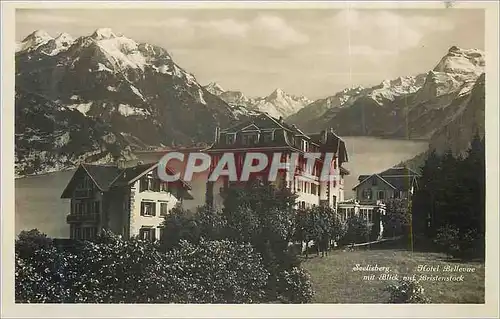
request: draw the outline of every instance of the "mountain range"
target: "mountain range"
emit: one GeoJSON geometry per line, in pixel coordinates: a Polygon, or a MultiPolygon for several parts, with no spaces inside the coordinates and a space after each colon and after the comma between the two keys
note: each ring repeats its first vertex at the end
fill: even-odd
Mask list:
{"type": "Polygon", "coordinates": [[[18,176],[45,172],[73,167],[80,162],[108,162],[134,157],[134,151],[170,146],[206,144],[212,142],[215,126],[224,127],[237,120],[263,112],[279,117],[307,132],[314,132],[331,127],[340,135],[356,135],[417,139],[429,139],[431,147],[438,149],[450,148],[457,152],[464,151],[474,131],[484,134],[484,53],[479,50],[452,47],[433,69],[425,73],[388,80],[370,88],[358,87],[348,88],[323,99],[311,101],[304,97],[293,96],[278,88],[266,97],[248,97],[241,91],[225,91],[217,82],[202,86],[192,74],[174,62],[167,50],[155,45],[138,42],[103,27],[90,35],[76,38],[64,33],[54,38],[44,31],[38,30],[27,36],[16,48],[15,142],[16,172],[18,176]]]}
{"type": "Polygon", "coordinates": [[[439,61],[433,69],[425,73],[388,80],[370,88],[358,87],[348,88],[324,99],[317,100],[286,119],[289,122],[297,125],[305,131],[316,131],[327,128],[333,128],[340,136],[375,136],[380,137],[430,140],[430,148],[442,152],[450,148],[454,153],[461,153],[466,149],[475,131],[484,136],[484,99],[485,93],[484,89],[485,77],[484,73],[485,59],[484,52],[477,49],[463,49],[453,46],[439,61]]]}
{"type": "Polygon", "coordinates": [[[288,94],[279,88],[275,89],[272,93],[265,97],[250,98],[240,91],[227,91],[222,88],[222,86],[215,82],[210,82],[205,88],[213,94],[218,96],[234,108],[242,107],[250,112],[254,111],[261,112],[265,112],[274,117],[278,118],[280,117],[285,118],[297,112],[307,105],[313,102],[304,96],[296,96],[288,94]]]}
{"type": "Polygon", "coordinates": [[[38,30],[27,36],[17,47],[15,59],[16,65],[16,94],[15,105],[16,127],[16,173],[20,175],[42,172],[72,166],[81,161],[107,161],[129,155],[131,150],[212,141],[216,125],[225,126],[238,118],[232,108],[224,101],[210,93],[196,81],[195,77],[175,63],[166,49],[150,44],[137,42],[103,27],[90,35],[74,39],[69,35],[64,33],[55,38],[43,31],[38,30]]]}

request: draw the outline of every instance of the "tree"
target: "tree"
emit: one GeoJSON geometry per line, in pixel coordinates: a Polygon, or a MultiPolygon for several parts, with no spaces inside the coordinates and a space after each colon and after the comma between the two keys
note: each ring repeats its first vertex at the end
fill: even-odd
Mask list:
{"type": "Polygon", "coordinates": [[[366,221],[363,217],[358,215],[354,215],[347,220],[347,231],[345,235],[341,241],[345,244],[351,244],[367,242],[369,237],[370,229],[366,221]]]}
{"type": "MultiPolygon", "coordinates": [[[[285,271],[289,271],[300,265],[300,261],[288,249],[288,244],[295,237],[299,236],[295,230],[296,219],[295,202],[296,196],[287,189],[278,189],[269,183],[261,183],[254,181],[243,188],[231,187],[227,190],[224,202],[223,214],[227,222],[226,226],[228,238],[237,242],[249,242],[262,257],[264,265],[270,274],[267,288],[269,299],[285,298],[290,288],[290,282],[284,279],[285,271]]],[[[303,291],[306,296],[307,292],[303,291]]]]}
{"type": "Polygon", "coordinates": [[[178,246],[181,240],[186,240],[192,243],[197,243],[199,240],[201,235],[198,223],[195,214],[188,210],[186,210],[180,207],[174,207],[165,218],[164,222],[162,224],[162,230],[160,239],[162,246],[165,250],[178,246]]]}
{"type": "Polygon", "coordinates": [[[386,201],[386,212],[382,219],[383,223],[384,231],[384,236],[388,237],[392,237],[402,235],[408,236],[409,234],[411,218],[411,211],[409,208],[409,201],[406,199],[392,199],[386,201]]]}
{"type": "Polygon", "coordinates": [[[484,140],[477,133],[471,142],[471,146],[463,158],[459,156],[454,156],[449,150],[442,156],[431,153],[422,170],[422,175],[418,182],[420,188],[413,197],[413,207],[412,211],[414,231],[419,234],[429,238],[440,247],[447,246],[457,246],[458,255],[462,255],[465,250],[469,251],[466,255],[470,256],[475,255],[484,256],[485,193],[485,147],[484,140]]]}

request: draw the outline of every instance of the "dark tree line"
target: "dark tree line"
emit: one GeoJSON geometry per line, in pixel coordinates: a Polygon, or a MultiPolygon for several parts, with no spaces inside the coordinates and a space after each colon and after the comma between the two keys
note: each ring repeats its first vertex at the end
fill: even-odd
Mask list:
{"type": "Polygon", "coordinates": [[[455,156],[449,151],[441,155],[431,151],[422,169],[422,174],[418,181],[418,189],[413,196],[412,205],[412,225],[416,245],[422,248],[437,248],[456,257],[484,257],[485,211],[485,140],[476,134],[467,153],[463,156],[455,156]]]}

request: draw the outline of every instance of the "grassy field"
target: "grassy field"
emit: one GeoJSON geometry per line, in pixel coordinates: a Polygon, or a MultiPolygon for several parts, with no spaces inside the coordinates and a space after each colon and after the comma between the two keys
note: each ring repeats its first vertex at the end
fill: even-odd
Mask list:
{"type": "Polygon", "coordinates": [[[331,251],[327,257],[311,256],[303,262],[303,267],[308,270],[311,275],[315,292],[313,303],[387,303],[389,295],[382,290],[390,284],[397,281],[385,280],[378,280],[379,275],[384,272],[352,271],[356,264],[363,266],[391,267],[390,272],[399,276],[416,274],[417,279],[421,274],[444,277],[464,275],[464,281],[460,282],[430,281],[421,282],[426,294],[430,299],[432,303],[484,303],[484,280],[485,276],[484,263],[476,262],[458,262],[447,259],[445,255],[433,253],[412,252],[403,250],[391,249],[384,250],[331,251]],[[447,272],[441,271],[446,266],[475,267],[475,272],[471,273],[457,272],[447,272]],[[417,272],[418,265],[440,266],[440,270],[435,272],[417,272]],[[368,280],[362,276],[375,274],[375,280],[368,280]]]}

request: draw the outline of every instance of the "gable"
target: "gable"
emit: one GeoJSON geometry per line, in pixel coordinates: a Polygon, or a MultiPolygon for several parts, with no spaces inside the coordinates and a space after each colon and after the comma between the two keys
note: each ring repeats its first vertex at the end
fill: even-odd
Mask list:
{"type": "Polygon", "coordinates": [[[82,183],[85,177],[88,177],[91,182],[92,182],[94,187],[98,188],[98,186],[88,173],[83,167],[84,166],[80,165],[75,172],[68,183],[63,192],[61,195],[61,198],[72,198],[73,194],[74,191],[79,184],[82,183]]]}
{"type": "MultiPolygon", "coordinates": [[[[371,183],[374,178],[378,179],[377,180],[377,182],[379,182],[383,183],[387,185],[391,188],[395,189],[397,188],[388,181],[379,175],[378,174],[374,174],[367,177],[352,188],[354,190],[355,190],[360,187],[360,186],[365,185],[368,183],[371,183]]],[[[370,184],[369,184],[370,187],[374,186],[370,184]]]]}
{"type": "Polygon", "coordinates": [[[241,122],[225,130],[221,131],[221,133],[233,133],[241,131],[249,127],[253,126],[260,130],[268,129],[285,128],[284,126],[280,124],[278,120],[274,119],[268,115],[264,113],[247,120],[241,122]]]}

